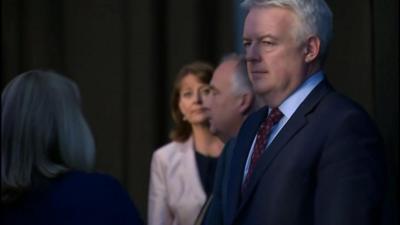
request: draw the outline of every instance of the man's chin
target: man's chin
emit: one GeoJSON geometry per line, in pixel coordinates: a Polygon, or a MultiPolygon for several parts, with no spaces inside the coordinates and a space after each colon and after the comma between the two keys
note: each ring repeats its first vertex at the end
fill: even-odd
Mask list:
{"type": "Polygon", "coordinates": [[[266,88],[267,90],[267,88],[259,84],[258,85],[254,85],[253,88],[254,92],[258,95],[261,95],[267,92],[266,88]]]}

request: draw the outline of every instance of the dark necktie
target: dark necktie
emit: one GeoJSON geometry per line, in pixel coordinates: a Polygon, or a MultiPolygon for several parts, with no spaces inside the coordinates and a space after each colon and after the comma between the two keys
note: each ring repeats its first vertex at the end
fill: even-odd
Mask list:
{"type": "Polygon", "coordinates": [[[261,156],[265,149],[269,138],[272,127],[281,119],[283,115],[281,111],[277,108],[273,108],[267,117],[262,123],[258,131],[256,141],[252,155],[250,165],[242,187],[242,191],[245,189],[249,181],[255,167],[256,163],[261,156]]]}

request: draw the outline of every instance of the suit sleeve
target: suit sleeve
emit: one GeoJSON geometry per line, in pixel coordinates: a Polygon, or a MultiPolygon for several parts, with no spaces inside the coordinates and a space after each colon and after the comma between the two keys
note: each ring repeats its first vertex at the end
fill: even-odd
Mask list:
{"type": "Polygon", "coordinates": [[[367,116],[359,113],[353,113],[348,115],[345,119],[335,124],[335,126],[331,131],[323,149],[318,166],[314,207],[315,207],[315,224],[322,225],[333,225],[337,224],[346,225],[353,225],[360,224],[367,225],[378,224],[381,203],[383,192],[383,179],[384,175],[383,154],[383,146],[380,137],[372,123],[367,116]]]}
{"type": "Polygon", "coordinates": [[[155,152],[153,156],[151,164],[149,192],[148,209],[148,225],[167,225],[172,224],[172,215],[168,206],[167,197],[168,191],[167,191],[165,174],[164,165],[161,157],[155,152]]]}

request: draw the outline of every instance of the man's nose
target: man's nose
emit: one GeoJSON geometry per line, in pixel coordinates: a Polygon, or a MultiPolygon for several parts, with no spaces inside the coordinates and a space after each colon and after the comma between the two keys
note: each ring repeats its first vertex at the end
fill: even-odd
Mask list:
{"type": "Polygon", "coordinates": [[[261,57],[260,54],[259,47],[256,43],[252,43],[251,45],[247,47],[245,53],[245,57],[247,62],[253,62],[260,61],[261,57]]]}

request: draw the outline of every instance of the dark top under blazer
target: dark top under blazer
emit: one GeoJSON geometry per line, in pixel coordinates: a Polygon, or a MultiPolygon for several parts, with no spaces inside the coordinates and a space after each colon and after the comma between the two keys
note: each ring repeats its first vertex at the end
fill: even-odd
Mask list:
{"type": "Polygon", "coordinates": [[[352,101],[334,91],[324,79],[307,97],[280,131],[258,161],[250,181],[244,193],[240,193],[246,159],[259,126],[267,113],[268,108],[263,108],[249,117],[242,126],[239,132],[233,154],[227,192],[230,201],[224,210],[224,224],[261,225],[361,225],[379,224],[382,201],[384,181],[383,146],[381,138],[375,126],[366,112],[352,101]]]}
{"type": "Polygon", "coordinates": [[[101,225],[137,225],[142,224],[137,211],[128,194],[116,180],[110,176],[94,173],[90,174],[81,172],[68,172],[68,173],[50,181],[45,187],[26,193],[21,200],[12,206],[2,207],[0,219],[1,224],[8,225],[88,225],[92,224],[101,225]]]}

